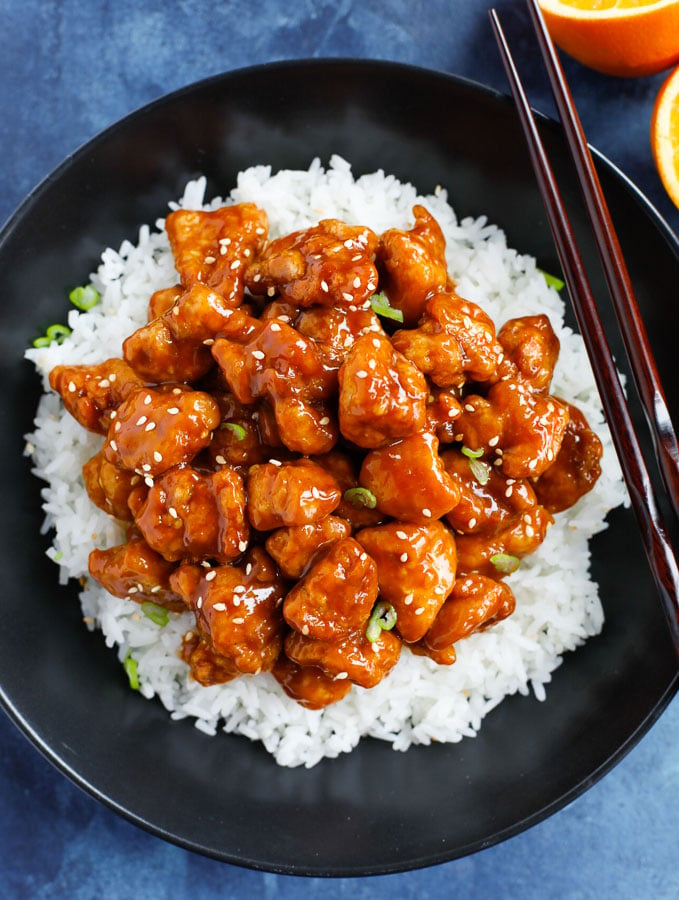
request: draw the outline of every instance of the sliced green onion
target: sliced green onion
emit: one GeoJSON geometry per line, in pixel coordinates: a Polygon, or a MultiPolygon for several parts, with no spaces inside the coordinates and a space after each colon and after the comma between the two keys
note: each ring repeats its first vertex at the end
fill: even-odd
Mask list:
{"type": "Polygon", "coordinates": [[[99,303],[101,298],[99,292],[91,285],[79,286],[73,289],[69,294],[69,299],[71,303],[81,310],[86,311],[94,307],[99,303]]]}
{"type": "Polygon", "coordinates": [[[129,650],[123,662],[123,667],[127,675],[129,683],[131,689],[135,690],[139,690],[139,681],[137,667],[137,662],[131,654],[129,650]]]}
{"type": "Polygon", "coordinates": [[[539,268],[536,270],[542,274],[548,286],[555,288],[557,291],[561,291],[565,287],[565,282],[556,276],[550,274],[539,268]]]}
{"type": "Polygon", "coordinates": [[[469,465],[472,473],[478,482],[482,485],[487,484],[490,478],[491,469],[488,464],[479,459],[469,459],[469,465]]]}
{"type": "Polygon", "coordinates": [[[359,487],[355,487],[347,490],[343,495],[343,499],[351,503],[356,508],[364,508],[375,509],[377,502],[377,498],[372,492],[365,488],[359,487]]]}
{"type": "Polygon", "coordinates": [[[403,312],[391,306],[387,296],[381,292],[371,296],[370,301],[373,311],[379,316],[393,320],[403,324],[403,312]]]}
{"type": "Polygon", "coordinates": [[[55,562],[59,562],[63,557],[63,552],[61,551],[57,551],[53,556],[53,561],[55,562]]]}
{"type": "Polygon", "coordinates": [[[246,436],[247,433],[245,428],[241,425],[236,423],[230,422],[226,422],[219,426],[223,429],[227,429],[233,433],[237,440],[243,440],[246,436]]]}
{"type": "Polygon", "coordinates": [[[374,607],[365,632],[367,640],[373,643],[379,639],[382,630],[390,631],[395,626],[397,618],[396,611],[392,605],[384,601],[379,601],[374,607]]]}
{"type": "Polygon", "coordinates": [[[166,609],[151,602],[145,602],[141,604],[141,610],[145,616],[153,622],[161,627],[163,627],[169,623],[169,615],[166,609]]]}
{"type": "Polygon", "coordinates": [[[483,456],[483,449],[473,450],[463,445],[461,448],[461,453],[470,459],[477,459],[483,456]]]}
{"type": "Polygon", "coordinates": [[[498,553],[490,557],[490,561],[497,571],[503,574],[510,574],[514,572],[519,568],[520,560],[518,557],[511,555],[502,553],[498,553]]]}
{"type": "Polygon", "coordinates": [[[64,339],[71,334],[71,330],[68,326],[60,324],[52,324],[46,330],[45,335],[37,338],[33,342],[33,346],[37,348],[45,347],[55,343],[59,344],[63,343],[64,339]]]}

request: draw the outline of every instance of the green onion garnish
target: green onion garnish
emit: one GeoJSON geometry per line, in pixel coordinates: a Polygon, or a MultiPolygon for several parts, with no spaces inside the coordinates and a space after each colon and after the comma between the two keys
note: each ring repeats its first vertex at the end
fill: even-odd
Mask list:
{"type": "Polygon", "coordinates": [[[79,286],[73,289],[69,294],[69,299],[71,303],[81,310],[86,311],[97,305],[100,301],[100,295],[96,289],[91,285],[79,286]]]}
{"type": "Polygon", "coordinates": [[[224,422],[220,427],[224,429],[227,429],[233,433],[237,440],[243,440],[246,436],[247,433],[245,428],[239,424],[231,422],[224,422]]]}
{"type": "Polygon", "coordinates": [[[461,448],[461,453],[470,459],[477,459],[483,456],[483,449],[473,450],[463,445],[461,448]]]}
{"type": "Polygon", "coordinates": [[[403,324],[403,313],[401,310],[391,307],[390,303],[387,297],[383,292],[372,295],[370,301],[373,311],[379,316],[393,320],[403,324]]]}
{"type": "Polygon", "coordinates": [[[169,623],[169,615],[166,609],[151,602],[145,602],[141,604],[141,610],[143,614],[158,626],[163,627],[169,623]]]}
{"type": "Polygon", "coordinates": [[[395,625],[397,618],[396,611],[392,605],[384,601],[379,601],[374,607],[365,632],[367,640],[374,644],[379,638],[382,630],[390,631],[395,625]]]}
{"type": "Polygon", "coordinates": [[[71,330],[68,326],[60,324],[52,324],[46,330],[45,335],[35,339],[32,345],[37,348],[46,347],[53,343],[61,344],[67,336],[71,335],[71,330]]]}
{"type": "Polygon", "coordinates": [[[364,508],[375,509],[377,502],[377,498],[372,492],[365,488],[359,487],[355,487],[347,490],[343,495],[343,499],[351,503],[356,508],[364,508]]]}
{"type": "Polygon", "coordinates": [[[490,561],[497,571],[501,572],[503,574],[510,574],[516,571],[519,567],[520,563],[520,559],[515,556],[503,553],[499,553],[490,557],[490,561]]]}
{"type": "Polygon", "coordinates": [[[461,452],[469,459],[469,465],[473,475],[481,485],[487,484],[490,478],[491,469],[489,465],[479,458],[483,455],[483,449],[473,450],[465,446],[461,446],[461,452]]]}
{"type": "Polygon", "coordinates": [[[123,667],[127,675],[129,683],[131,689],[135,690],[139,690],[139,681],[137,669],[137,662],[131,654],[129,650],[123,662],[123,667]]]}
{"type": "Polygon", "coordinates": [[[550,274],[539,268],[536,270],[542,274],[548,286],[555,288],[557,291],[561,291],[565,287],[565,282],[556,276],[550,274]]]}

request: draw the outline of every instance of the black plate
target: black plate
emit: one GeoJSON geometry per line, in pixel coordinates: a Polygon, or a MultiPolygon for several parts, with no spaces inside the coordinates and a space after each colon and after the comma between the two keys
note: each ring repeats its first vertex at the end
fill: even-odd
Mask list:
{"type": "MultiPolygon", "coordinates": [[[[0,685],[6,710],[46,756],[79,785],[139,825],[181,845],[233,863],[289,873],[352,875],[388,872],[432,864],[472,852],[522,830],[567,803],[615,764],[661,713],[677,687],[677,667],[631,514],[620,511],[594,545],[594,571],[600,582],[607,620],[604,633],[567,658],[555,675],[545,703],[522,697],[508,699],[486,719],[479,737],[454,745],[415,748],[400,754],[381,742],[364,741],[354,753],[307,770],[278,768],[261,746],[237,737],[208,738],[186,721],[173,724],[163,708],[131,691],[113,653],[82,625],[75,587],[58,588],[56,569],[43,555],[48,540],[40,535],[39,485],[21,454],[41,387],[21,352],[47,323],[64,320],[67,289],[86,280],[102,248],[135,236],[138,225],[165,213],[167,200],[179,195],[188,177],[206,173],[209,193],[228,193],[238,170],[255,163],[306,168],[314,156],[344,155],[358,173],[383,168],[429,192],[444,184],[460,215],[484,213],[507,230],[510,244],[534,255],[546,270],[559,269],[512,105],[507,99],[470,82],[402,65],[353,61],[310,61],[264,66],[209,79],[152,104],[101,134],[70,158],[27,199],[0,236],[2,479],[3,516],[1,522],[3,597],[0,607],[0,685]]],[[[679,331],[679,305],[667,303],[679,282],[679,258],[675,240],[643,198],[605,160],[598,160],[601,174],[676,417],[679,391],[670,336],[679,331]]],[[[570,204],[578,196],[558,126],[544,120],[541,126],[570,204]]],[[[575,210],[577,234],[590,239],[581,211],[575,210]]],[[[603,293],[597,273],[594,291],[603,293]]]]}

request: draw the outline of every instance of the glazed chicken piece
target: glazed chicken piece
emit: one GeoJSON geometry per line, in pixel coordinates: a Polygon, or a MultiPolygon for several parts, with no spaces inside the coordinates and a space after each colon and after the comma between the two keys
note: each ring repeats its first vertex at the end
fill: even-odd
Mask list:
{"type": "Polygon", "coordinates": [[[347,678],[350,682],[365,688],[374,687],[391,671],[398,661],[402,646],[400,639],[391,631],[382,630],[378,640],[371,643],[366,636],[364,629],[354,632],[336,641],[315,640],[294,630],[289,632],[284,642],[284,649],[287,657],[302,667],[312,666],[320,668],[326,676],[341,680],[347,678]]]}
{"type": "Polygon", "coordinates": [[[219,406],[221,421],[202,457],[210,468],[226,465],[238,467],[246,467],[263,462],[278,452],[278,446],[267,444],[261,433],[260,424],[266,424],[266,419],[260,415],[260,409],[249,405],[242,404],[229,392],[213,392],[213,396],[219,406]]]}
{"type": "Polygon", "coordinates": [[[533,391],[548,392],[560,349],[560,343],[546,315],[517,317],[506,322],[498,332],[497,339],[504,349],[505,357],[499,371],[501,377],[509,375],[512,380],[520,379],[528,384],[533,391]]]}
{"type": "Polygon", "coordinates": [[[67,411],[84,427],[93,432],[105,434],[117,407],[137,388],[143,386],[144,382],[122,359],[113,358],[94,365],[57,366],[52,369],[49,376],[50,385],[61,397],[67,411]]]}
{"type": "Polygon", "coordinates": [[[295,321],[295,328],[302,334],[314,340],[325,365],[331,369],[339,369],[346,357],[349,350],[360,337],[373,333],[385,335],[378,317],[371,309],[343,308],[330,308],[315,306],[300,312],[295,321]]]}
{"type": "Polygon", "coordinates": [[[283,615],[289,625],[304,635],[318,640],[331,641],[347,636],[351,632],[364,627],[369,618],[378,593],[377,567],[359,543],[349,536],[335,543],[315,562],[307,573],[288,593],[283,604],[283,615]]]}
{"type": "Polygon", "coordinates": [[[165,220],[165,225],[178,272],[184,287],[189,290],[197,281],[205,284],[221,295],[230,307],[236,307],[242,303],[244,291],[244,275],[246,268],[264,247],[268,231],[268,220],[265,212],[249,202],[210,211],[199,211],[179,209],[170,213],[165,220]]]}
{"type": "Polygon", "coordinates": [[[147,313],[147,321],[150,322],[167,312],[173,307],[175,302],[186,292],[181,284],[177,284],[170,287],[157,290],[150,296],[147,313]]]}
{"type": "Polygon", "coordinates": [[[197,681],[204,686],[227,683],[242,675],[231,659],[216,652],[211,644],[210,640],[193,631],[189,631],[183,637],[180,656],[190,667],[191,676],[197,681]]]}
{"type": "Polygon", "coordinates": [[[243,340],[252,332],[254,321],[241,310],[231,308],[222,295],[200,283],[195,283],[189,290],[179,296],[171,307],[147,324],[138,329],[123,342],[123,355],[128,364],[142,377],[151,382],[184,381],[190,383],[204,377],[214,364],[210,347],[217,335],[226,335],[243,340]]]}
{"type": "Polygon", "coordinates": [[[118,408],[116,417],[109,427],[103,451],[106,459],[117,466],[135,471],[151,479],[173,467],[190,461],[210,443],[212,433],[220,423],[219,404],[207,393],[177,386],[168,386],[162,389],[136,388],[118,408]]]}
{"type": "Polygon", "coordinates": [[[342,493],[342,500],[334,512],[338,516],[349,522],[353,530],[379,524],[385,520],[386,516],[377,509],[366,506],[366,502],[371,502],[366,496],[365,489],[360,489],[358,478],[358,468],[354,460],[347,454],[334,449],[330,453],[317,457],[313,460],[333,476],[339,486],[342,493]]]}
{"type": "Polygon", "coordinates": [[[245,274],[246,285],[252,294],[267,294],[271,296],[277,292],[287,301],[298,306],[307,307],[318,305],[330,307],[362,306],[376,290],[378,278],[373,260],[377,245],[377,236],[368,228],[351,226],[334,219],[325,219],[312,228],[290,234],[272,241],[248,267],[245,274]]]}
{"type": "Polygon", "coordinates": [[[267,321],[244,345],[228,339],[217,339],[212,348],[213,355],[219,365],[232,392],[240,403],[251,404],[260,398],[266,398],[272,406],[281,440],[291,450],[306,454],[323,453],[331,449],[337,439],[337,426],[328,409],[327,402],[336,392],[337,374],[325,367],[313,341],[304,337],[292,327],[279,321],[267,321]]]}
{"type": "Polygon", "coordinates": [[[418,327],[411,330],[398,330],[393,337],[393,346],[410,360],[439,387],[460,387],[466,381],[483,382],[493,378],[504,355],[503,347],[496,338],[494,324],[488,315],[477,305],[460,297],[453,290],[433,295],[426,302],[418,327]]]}
{"type": "Polygon", "coordinates": [[[518,479],[540,476],[554,462],[561,446],[569,415],[567,407],[555,398],[532,391],[521,382],[505,380],[492,385],[485,397],[469,394],[464,400],[463,411],[456,424],[460,442],[472,451],[483,450],[484,455],[498,455],[501,460],[501,469],[507,477],[518,479]]]}
{"type": "Polygon", "coordinates": [[[427,298],[432,294],[446,289],[449,283],[445,255],[445,239],[438,223],[423,206],[417,205],[413,207],[415,223],[411,230],[389,229],[381,235],[377,256],[378,267],[381,274],[381,285],[389,300],[391,306],[402,311],[404,326],[410,327],[415,325],[422,314],[427,298]]]}
{"type": "Polygon", "coordinates": [[[544,540],[548,529],[553,522],[553,517],[543,506],[538,504],[531,506],[505,528],[492,534],[469,533],[456,535],[456,543],[458,558],[458,574],[480,573],[490,577],[498,578],[513,571],[518,565],[520,559],[534,552],[544,540]]]}
{"type": "Polygon", "coordinates": [[[393,348],[388,338],[376,334],[364,336],[354,343],[339,371],[339,428],[345,438],[363,448],[378,447],[419,431],[424,427],[428,392],[425,378],[415,366],[393,348]]]}
{"type": "Polygon", "coordinates": [[[437,519],[449,512],[459,501],[460,491],[455,481],[448,475],[438,454],[438,439],[429,432],[421,432],[389,445],[372,451],[365,456],[360,472],[360,484],[374,495],[378,509],[383,513],[405,522],[424,524],[437,519]]]}
{"type": "Polygon", "coordinates": [[[255,547],[248,553],[247,564],[240,566],[227,565],[211,568],[187,564],[180,565],[171,577],[171,585],[195,614],[198,633],[206,639],[215,652],[230,659],[240,674],[255,674],[272,669],[280,653],[285,626],[280,607],[284,592],[284,585],[273,562],[262,548],[255,547]]]}
{"type": "Polygon", "coordinates": [[[401,523],[393,523],[359,531],[355,538],[376,563],[380,598],[393,606],[396,612],[396,629],[405,642],[419,641],[429,629],[454,584],[457,560],[455,541],[451,533],[442,523],[436,521],[424,526],[401,523]]]}
{"type": "Polygon", "coordinates": [[[353,685],[348,679],[340,679],[329,677],[319,668],[312,666],[302,667],[290,660],[282,653],[278,659],[272,673],[287,695],[306,708],[316,710],[323,708],[342,699],[349,693],[353,685]]]}
{"type": "Polygon", "coordinates": [[[133,489],[141,480],[141,475],[119,467],[107,461],[101,450],[83,466],[82,473],[85,487],[90,499],[95,505],[109,514],[125,522],[133,521],[128,503],[129,497],[133,489]]]}
{"type": "Polygon", "coordinates": [[[591,490],[601,474],[600,462],[603,452],[601,441],[589,426],[585,417],[580,410],[562,401],[568,407],[569,417],[560,450],[554,462],[534,483],[535,492],[541,504],[551,513],[556,513],[572,507],[585,494],[591,490]]]}
{"type": "Polygon", "coordinates": [[[349,536],[352,528],[347,520],[330,515],[308,525],[282,527],[270,534],[265,543],[266,550],[277,564],[283,576],[290,579],[298,579],[305,575],[318,556],[333,544],[349,536]]]}
{"type": "Polygon", "coordinates": [[[507,478],[495,467],[482,463],[480,471],[475,467],[479,464],[458,450],[452,449],[444,452],[441,456],[445,469],[460,488],[460,501],[446,516],[448,523],[460,534],[495,535],[516,523],[524,513],[539,504],[530,481],[507,478]]]}
{"type": "Polygon", "coordinates": [[[248,548],[249,528],[245,513],[245,492],[241,476],[229,466],[205,475],[188,466],[172,468],[158,477],[149,489],[143,486],[140,495],[131,494],[130,503],[137,526],[150,546],[169,561],[213,559],[223,563],[236,559],[248,548]]]}
{"type": "Polygon", "coordinates": [[[268,531],[286,526],[300,526],[314,523],[333,512],[340,502],[341,492],[334,478],[324,469],[306,458],[277,464],[271,462],[251,467],[247,480],[247,513],[251,525],[259,531],[268,531]]]}
{"type": "Polygon", "coordinates": [[[472,574],[458,580],[450,596],[443,605],[431,627],[421,642],[424,648],[434,654],[444,653],[458,641],[479,630],[483,630],[509,616],[515,610],[515,597],[510,587],[506,584],[478,574],[472,574]]]}
{"type": "Polygon", "coordinates": [[[173,611],[185,611],[186,607],[181,597],[170,587],[170,576],[176,567],[151,548],[139,535],[133,532],[128,537],[127,542],[105,550],[95,549],[89,555],[88,566],[90,575],[110,593],[117,597],[133,600],[139,603],[150,602],[173,611]]]}

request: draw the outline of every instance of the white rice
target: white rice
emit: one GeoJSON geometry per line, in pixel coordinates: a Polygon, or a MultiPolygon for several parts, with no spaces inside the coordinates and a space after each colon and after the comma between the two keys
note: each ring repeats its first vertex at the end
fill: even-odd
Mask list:
{"type": "MultiPolygon", "coordinates": [[[[146,698],[158,697],[175,718],[194,717],[196,727],[212,735],[221,729],[261,741],[281,766],[312,766],[322,759],[352,750],[365,734],[391,742],[395,750],[406,750],[410,745],[457,741],[475,735],[484,716],[508,694],[533,692],[538,701],[545,699],[545,689],[564,652],[572,650],[602,629],[603,615],[596,584],[589,578],[588,538],[605,527],[605,513],[627,499],[581,338],[563,325],[564,301],[537,270],[534,259],[507,247],[504,233],[481,217],[458,221],[443,190],[421,198],[414,187],[380,171],[354,179],[347,161],[334,156],[326,169],[315,159],[307,171],[281,171],[272,175],[270,167],[257,166],[240,173],[230,196],[204,204],[205,179],[189,182],[179,205],[193,209],[250,201],[267,210],[272,237],[314,224],[321,218],[334,217],[382,231],[390,227],[410,228],[414,203],[422,203],[437,218],[446,236],[449,270],[461,295],[480,304],[499,326],[510,317],[547,313],[562,345],[551,392],[579,405],[604,444],[603,473],[595,489],[569,511],[558,515],[543,545],[508,579],[517,599],[516,613],[490,630],[457,643],[458,661],[451,667],[440,666],[404,651],[395,670],[371,691],[356,687],[340,702],[321,711],[308,711],[287,697],[272,676],[242,677],[225,685],[203,687],[188,678],[188,668],[177,655],[181,637],[193,624],[192,614],[171,615],[169,624],[161,628],[143,616],[135,602],[114,598],[90,580],[80,593],[84,620],[90,628],[99,628],[122,662],[130,651],[137,662],[140,690],[146,698]]],[[[162,219],[153,228],[141,227],[136,243],[125,241],[118,251],[106,248],[91,281],[103,296],[101,304],[85,314],[72,309],[67,320],[73,334],[61,344],[26,352],[44,379],[45,389],[27,445],[37,475],[48,484],[42,490],[46,530],[55,534],[48,555],[58,563],[61,583],[86,575],[89,550],[111,546],[125,539],[121,527],[89,501],[81,477],[81,465],[99,449],[103,438],[86,432],[63,409],[59,398],[47,388],[47,373],[57,364],[96,363],[120,354],[123,339],[145,321],[149,294],[178,280],[162,219]]]]}

